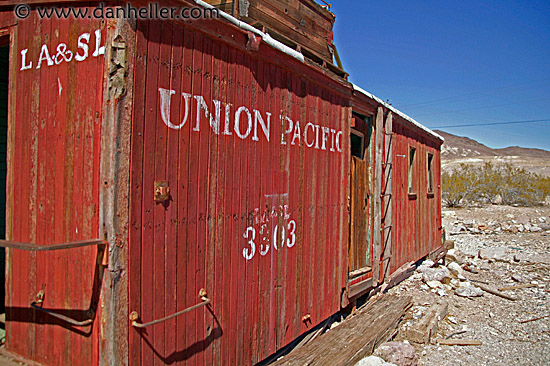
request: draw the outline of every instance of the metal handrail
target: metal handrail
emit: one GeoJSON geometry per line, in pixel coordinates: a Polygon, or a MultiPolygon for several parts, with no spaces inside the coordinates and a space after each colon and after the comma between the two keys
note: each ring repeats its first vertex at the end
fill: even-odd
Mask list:
{"type": "MultiPolygon", "coordinates": [[[[30,243],[4,240],[0,240],[0,247],[3,247],[31,251],[45,251],[69,249],[94,245],[97,245],[99,250],[107,247],[107,243],[105,240],[97,239],[90,239],[86,240],[75,241],[58,244],[46,245],[42,245],[30,243]]],[[[41,311],[66,322],[74,326],[87,326],[93,324],[95,313],[92,309],[88,310],[89,319],[82,321],[78,321],[49,309],[44,309],[42,306],[44,299],[44,293],[41,289],[37,295],[36,301],[31,302],[30,306],[34,309],[41,311]]],[[[104,255],[104,263],[101,265],[106,265],[104,255]]]]}
{"type": "Polygon", "coordinates": [[[53,310],[45,309],[42,306],[44,298],[44,292],[40,291],[37,295],[37,300],[32,302],[31,302],[30,306],[35,309],[46,313],[54,317],[64,321],[72,325],[77,326],[87,326],[92,324],[94,320],[95,313],[93,310],[89,310],[88,313],[89,319],[82,321],[77,321],[64,315],[56,313],[53,310]]]}
{"type": "Polygon", "coordinates": [[[95,245],[102,246],[107,244],[107,242],[103,240],[99,239],[87,239],[89,240],[84,240],[68,242],[59,244],[46,245],[42,245],[30,243],[4,240],[0,240],[0,247],[5,247],[9,248],[25,250],[30,251],[45,251],[67,249],[95,245]]]}
{"type": "Polygon", "coordinates": [[[205,289],[201,289],[199,292],[199,297],[203,302],[192,306],[180,311],[165,317],[146,323],[140,323],[137,321],[139,318],[137,311],[133,311],[130,315],[130,319],[132,322],[132,326],[138,328],[143,328],[165,321],[183,314],[190,311],[209,304],[211,300],[207,298],[207,294],[205,289]]]}

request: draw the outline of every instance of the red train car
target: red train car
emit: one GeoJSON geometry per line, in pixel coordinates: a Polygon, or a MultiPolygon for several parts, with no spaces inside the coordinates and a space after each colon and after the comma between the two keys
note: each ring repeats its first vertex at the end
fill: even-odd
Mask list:
{"type": "Polygon", "coordinates": [[[305,24],[320,16],[311,48],[292,46],[293,33],[277,22],[271,35],[248,24],[253,16],[269,21],[280,2],[253,2],[248,14],[233,5],[234,17],[203,2],[177,0],[150,5],[145,2],[30,1],[32,7],[10,0],[0,6],[0,78],[3,96],[0,120],[6,138],[6,233],[1,245],[6,247],[6,350],[42,364],[133,364],[252,364],[260,362],[379,284],[403,264],[418,259],[441,247],[439,166],[441,138],[377,98],[347,82],[345,72],[332,63],[332,14],[311,0],[302,0],[288,10],[289,19],[303,11],[305,24]],[[163,7],[196,11],[201,19],[121,19],[107,15],[143,10],[160,15],[163,7]],[[43,13],[54,8],[72,16],[43,13]],[[319,46],[325,40],[330,53],[319,46]]]}

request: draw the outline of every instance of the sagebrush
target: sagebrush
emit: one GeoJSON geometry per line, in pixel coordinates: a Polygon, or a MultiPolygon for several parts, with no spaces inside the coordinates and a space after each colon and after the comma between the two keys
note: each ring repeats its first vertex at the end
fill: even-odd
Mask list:
{"type": "Polygon", "coordinates": [[[544,204],[546,198],[550,196],[550,177],[545,177],[529,172],[524,169],[507,164],[503,165],[496,165],[489,163],[479,166],[464,163],[452,171],[442,173],[442,197],[444,204],[451,208],[475,202],[496,203],[510,205],[535,206],[544,204]]]}

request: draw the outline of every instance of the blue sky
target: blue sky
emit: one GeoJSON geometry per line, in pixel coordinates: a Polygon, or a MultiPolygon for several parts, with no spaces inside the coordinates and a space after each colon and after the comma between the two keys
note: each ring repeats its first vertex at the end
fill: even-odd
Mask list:
{"type": "Polygon", "coordinates": [[[332,12],[336,14],[335,43],[345,70],[350,74],[350,80],[381,98],[390,101],[396,107],[430,128],[453,125],[535,120],[548,120],[541,122],[485,126],[445,128],[441,129],[457,135],[471,137],[493,148],[512,146],[534,147],[550,150],[550,1],[473,1],[469,0],[453,1],[440,0],[410,1],[391,0],[371,1],[331,0],[332,12]]]}

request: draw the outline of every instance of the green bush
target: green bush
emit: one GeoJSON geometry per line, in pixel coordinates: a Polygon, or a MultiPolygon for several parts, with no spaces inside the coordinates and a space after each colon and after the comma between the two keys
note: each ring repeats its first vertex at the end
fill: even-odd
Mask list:
{"type": "Polygon", "coordinates": [[[503,165],[495,165],[488,162],[481,166],[462,164],[451,172],[442,172],[442,197],[444,204],[450,207],[456,207],[474,202],[499,203],[510,205],[533,206],[543,204],[546,197],[550,196],[550,177],[545,177],[529,172],[522,168],[515,167],[509,164],[503,165]]]}

